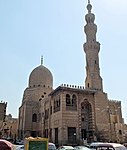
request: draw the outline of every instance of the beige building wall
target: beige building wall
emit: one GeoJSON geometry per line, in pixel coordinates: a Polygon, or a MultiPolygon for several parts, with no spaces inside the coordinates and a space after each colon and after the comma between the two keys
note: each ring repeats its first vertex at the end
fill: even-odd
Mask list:
{"type": "Polygon", "coordinates": [[[17,133],[18,129],[18,119],[17,118],[13,118],[11,114],[7,115],[6,114],[5,122],[4,120],[2,131],[2,138],[3,138],[14,141],[17,137],[18,131],[17,133]]]}
{"type": "Polygon", "coordinates": [[[0,104],[0,121],[4,121],[5,117],[6,117],[6,113],[7,103],[1,101],[0,104]]]}

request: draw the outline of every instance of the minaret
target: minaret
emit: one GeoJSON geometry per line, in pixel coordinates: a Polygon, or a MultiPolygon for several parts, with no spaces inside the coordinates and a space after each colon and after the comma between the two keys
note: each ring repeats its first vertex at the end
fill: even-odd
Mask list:
{"type": "Polygon", "coordinates": [[[87,74],[85,82],[85,87],[86,89],[99,90],[103,91],[102,79],[100,75],[99,60],[99,56],[98,56],[100,48],[100,43],[96,41],[96,37],[97,27],[95,23],[94,25],[95,15],[91,13],[92,5],[90,4],[90,0],[88,0],[87,11],[88,9],[88,15],[87,13],[85,17],[86,23],[86,25],[84,27],[84,31],[86,34],[86,43],[84,43],[83,48],[84,46],[84,51],[86,54],[86,74],[87,74]]]}

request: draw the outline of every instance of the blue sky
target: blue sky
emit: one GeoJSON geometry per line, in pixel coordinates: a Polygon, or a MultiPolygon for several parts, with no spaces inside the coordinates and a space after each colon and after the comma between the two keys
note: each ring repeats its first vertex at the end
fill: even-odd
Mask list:
{"type": "MultiPolygon", "coordinates": [[[[41,54],[44,58],[44,65],[52,72],[54,79],[54,88],[63,83],[78,85],[84,85],[86,76],[85,65],[85,54],[83,50],[83,44],[85,41],[85,35],[83,30],[85,23],[85,19],[87,0],[21,0],[0,0],[0,71],[0,100],[8,102],[7,113],[11,113],[14,117],[18,117],[18,109],[21,104],[24,90],[28,85],[29,76],[32,70],[40,64],[41,54]]],[[[127,1],[125,0],[91,0],[93,8],[92,11],[96,16],[95,22],[98,28],[97,39],[101,44],[100,55],[99,53],[100,61],[100,72],[103,79],[104,92],[108,93],[108,98],[112,100],[120,100],[122,103],[123,117],[127,123],[127,115],[126,111],[127,107],[127,87],[127,71],[126,67],[127,61],[126,57],[127,53],[127,18],[127,1]]]]}

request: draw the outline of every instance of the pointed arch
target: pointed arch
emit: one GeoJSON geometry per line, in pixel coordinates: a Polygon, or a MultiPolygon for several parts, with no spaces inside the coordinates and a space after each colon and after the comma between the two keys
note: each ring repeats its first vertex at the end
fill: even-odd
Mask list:
{"type": "Polygon", "coordinates": [[[81,104],[81,131],[82,139],[87,139],[85,138],[89,139],[89,137],[93,136],[94,131],[93,130],[93,121],[92,116],[93,118],[92,113],[92,106],[90,102],[89,103],[88,99],[84,99],[84,100],[81,104]]]}
{"type": "Polygon", "coordinates": [[[71,101],[70,96],[69,94],[66,94],[66,106],[70,106],[71,105],[71,101]]]}
{"type": "Polygon", "coordinates": [[[77,106],[77,98],[75,94],[73,94],[72,97],[72,106],[77,106]]]}
{"type": "Polygon", "coordinates": [[[32,122],[37,122],[37,114],[35,112],[32,116],[32,122]]]}
{"type": "Polygon", "coordinates": [[[68,94],[66,94],[66,109],[69,110],[77,110],[77,98],[75,94],[71,95],[71,96],[68,94]]]}

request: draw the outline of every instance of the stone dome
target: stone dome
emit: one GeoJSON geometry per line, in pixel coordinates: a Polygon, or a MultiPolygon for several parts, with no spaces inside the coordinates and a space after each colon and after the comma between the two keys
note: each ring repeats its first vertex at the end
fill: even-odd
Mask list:
{"type": "Polygon", "coordinates": [[[29,77],[29,87],[38,87],[43,86],[44,87],[48,87],[52,88],[53,86],[53,77],[51,73],[45,66],[41,65],[37,67],[31,72],[31,73],[29,77]]]}

